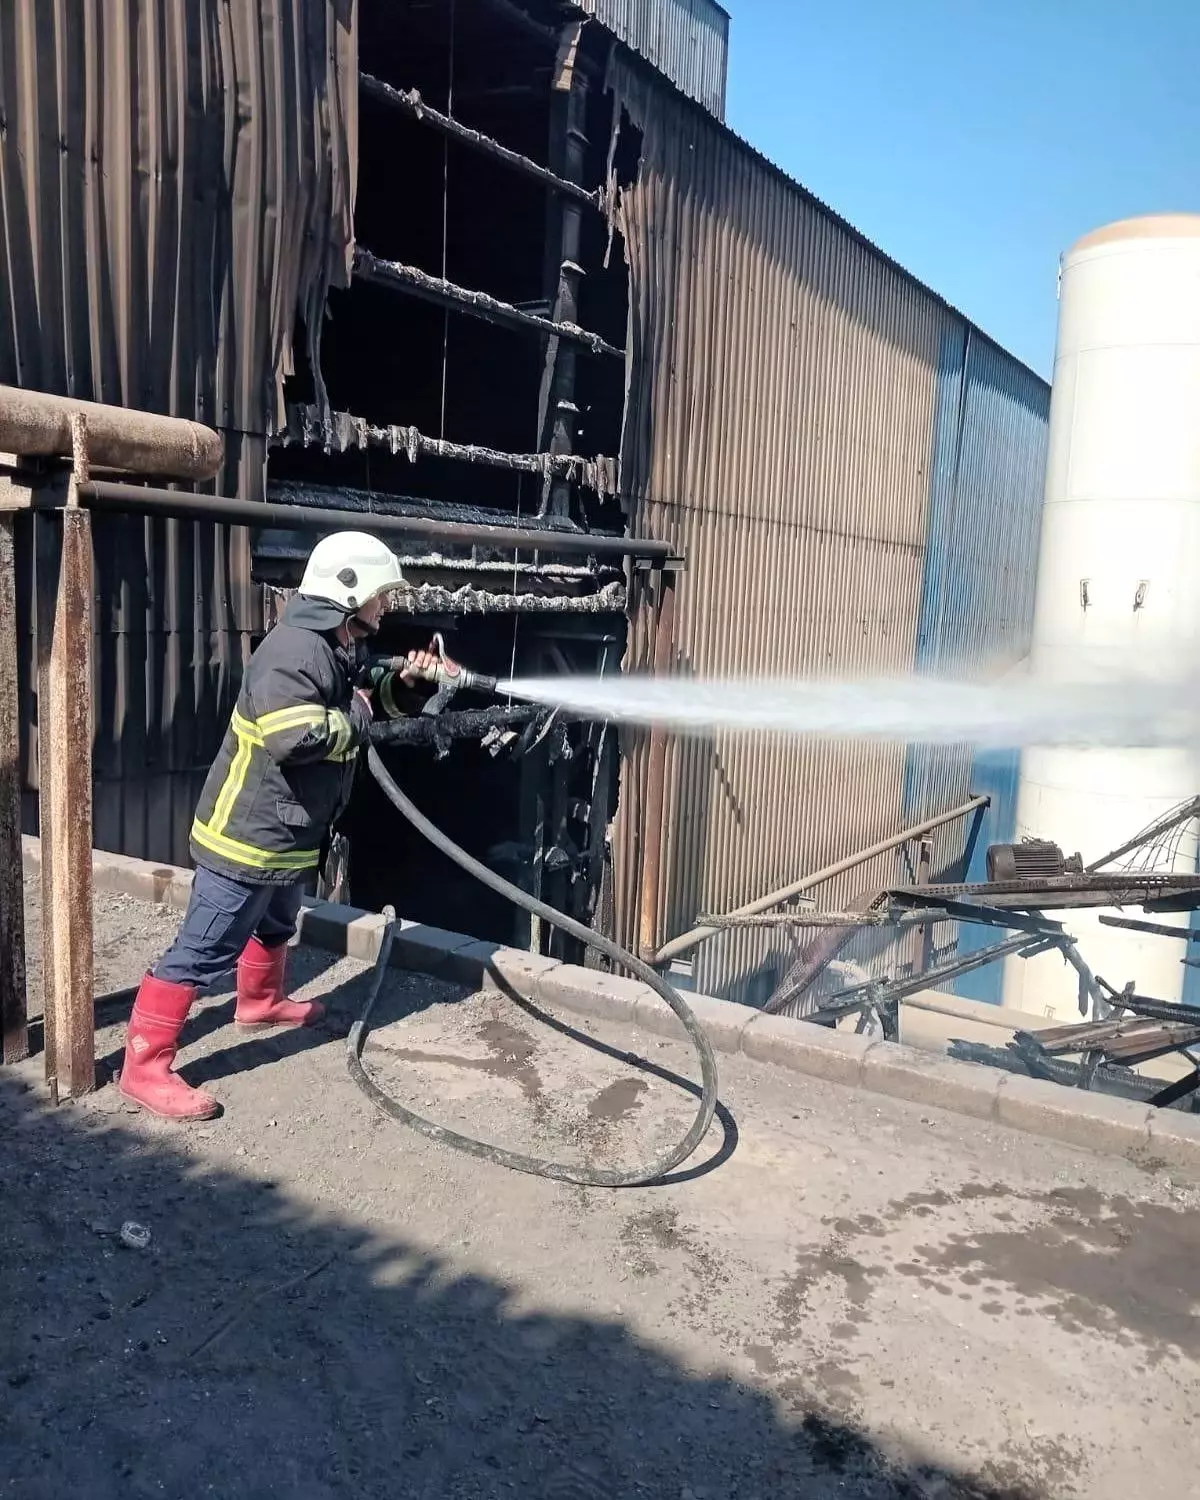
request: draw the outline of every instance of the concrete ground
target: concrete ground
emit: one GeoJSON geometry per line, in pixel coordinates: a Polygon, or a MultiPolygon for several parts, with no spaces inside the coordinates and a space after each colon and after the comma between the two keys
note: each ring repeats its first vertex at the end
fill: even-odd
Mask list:
{"type": "MultiPolygon", "coordinates": [[[[362,965],[303,950],[294,959],[301,994],[325,998],[332,1015],[319,1030],[264,1040],[235,1033],[227,995],[204,1000],[190,1028],[183,1070],[223,1099],[224,1117],[199,1127],[177,1128],[130,1111],[112,1087],[52,1112],[41,1095],[39,1059],[0,1075],[0,1283],[5,1291],[0,1360],[0,1490],[23,1497],[263,1496],[545,1497],[549,1499],[773,1500],[777,1496],[1018,1500],[1190,1494],[1200,1463],[1200,1194],[1122,1162],[722,1056],[723,1117],[695,1161],[664,1186],[612,1194],[526,1178],[430,1144],[378,1112],[348,1078],[342,1037],[367,995],[362,965]],[[119,1232],[128,1219],[151,1229],[147,1248],[127,1248],[119,1232]]],[[[379,1084],[435,1119],[507,1146],[577,1160],[634,1161],[685,1130],[695,1101],[675,1080],[692,1070],[684,1047],[402,974],[390,977],[366,1057],[379,1084]]],[[[132,982],[168,940],[178,916],[119,896],[97,898],[98,988],[132,982]]],[[[101,1056],[116,1065],[120,1024],[100,1031],[101,1056]]]]}

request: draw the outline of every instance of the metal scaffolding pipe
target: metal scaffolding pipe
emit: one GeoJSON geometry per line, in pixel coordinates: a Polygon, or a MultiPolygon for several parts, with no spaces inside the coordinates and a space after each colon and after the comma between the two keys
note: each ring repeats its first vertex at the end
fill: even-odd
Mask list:
{"type": "Polygon", "coordinates": [[[704,914],[699,921],[718,930],[756,927],[771,930],[790,927],[797,928],[902,928],[950,920],[944,911],[937,908],[900,910],[890,908],[876,912],[799,911],[741,916],[704,914]]]}
{"type": "Polygon", "coordinates": [[[360,73],[360,87],[369,97],[400,110],[416,121],[430,126],[446,136],[540,183],[551,190],[597,209],[601,207],[601,190],[589,191],[482,133],[437,110],[424,100],[417,89],[402,90],[367,73],[360,73]]]}
{"type": "Polygon", "coordinates": [[[0,451],[23,457],[69,457],[73,454],[72,415],[82,416],[85,424],[89,467],[178,479],[202,480],[214,477],[223,462],[224,446],[221,435],[198,422],[8,386],[0,384],[0,451]]]}
{"type": "MultiPolygon", "coordinates": [[[[727,915],[734,917],[747,917],[766,912],[803,893],[902,845],[990,805],[990,797],[980,795],[946,813],[939,815],[832,864],[788,886],[757,899],[727,915]]],[[[720,929],[710,926],[700,925],[665,944],[654,957],[655,966],[661,966],[716,935],[720,929]]]]}
{"type": "Polygon", "coordinates": [[[159,489],[104,481],[94,481],[78,486],[79,504],[92,509],[283,530],[331,532],[346,529],[348,525],[386,537],[418,538],[450,545],[487,547],[507,551],[522,550],[601,557],[641,559],[661,567],[676,560],[670,543],[635,537],[627,538],[574,531],[537,530],[499,525],[457,523],[417,517],[355,512],[159,489]]]}
{"type": "Polygon", "coordinates": [[[1200,933],[1190,929],[1117,916],[1102,912],[1098,918],[1099,924],[1159,936],[1186,942],[1200,942],[1200,933]]]}
{"type": "Polygon", "coordinates": [[[461,287],[442,278],[432,276],[416,267],[379,258],[360,246],[355,252],[353,274],[355,279],[390,287],[431,303],[495,324],[567,340],[581,345],[594,354],[624,359],[626,353],[597,335],[569,322],[557,322],[522,310],[482,292],[461,287]]]}

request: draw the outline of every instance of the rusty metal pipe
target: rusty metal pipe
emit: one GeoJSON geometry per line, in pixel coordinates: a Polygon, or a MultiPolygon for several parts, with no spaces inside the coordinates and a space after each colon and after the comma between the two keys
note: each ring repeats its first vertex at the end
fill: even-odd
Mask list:
{"type": "MultiPolygon", "coordinates": [[[[788,886],[750,902],[728,916],[743,917],[762,913],[904,844],[969,815],[973,812],[990,804],[990,797],[979,796],[943,814],[939,815],[832,864],[788,886]]],[[[669,941],[655,956],[654,963],[659,967],[716,935],[719,929],[708,926],[699,926],[669,941]]]]}
{"type": "Polygon", "coordinates": [[[23,457],[70,457],[73,451],[71,418],[74,413],[84,417],[90,467],[183,480],[204,480],[214,476],[223,462],[224,444],[220,434],[194,421],[0,385],[0,451],[23,457]]]}
{"type": "Polygon", "coordinates": [[[642,559],[662,566],[676,561],[671,545],[652,539],[598,535],[579,531],[537,530],[497,525],[439,521],[419,516],[402,516],[356,512],[168,490],[104,481],[94,481],[78,486],[79,504],[92,509],[283,530],[335,532],[351,526],[385,537],[416,538],[453,545],[486,547],[504,551],[522,550],[553,554],[642,559]]]}
{"type": "MultiPolygon", "coordinates": [[[[639,955],[647,962],[653,962],[658,940],[658,912],[661,889],[665,826],[664,822],[667,733],[660,724],[651,730],[647,784],[647,800],[645,821],[646,837],[641,890],[639,934],[639,955]]],[[[673,575],[662,572],[655,630],[653,670],[655,676],[666,676],[670,669],[674,640],[675,591],[673,575]]]]}

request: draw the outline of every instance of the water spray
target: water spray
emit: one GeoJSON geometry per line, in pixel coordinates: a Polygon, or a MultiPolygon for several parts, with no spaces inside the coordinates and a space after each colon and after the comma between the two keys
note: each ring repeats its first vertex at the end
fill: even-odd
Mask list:
{"type": "Polygon", "coordinates": [[[944,745],[970,744],[990,750],[1053,746],[1105,749],[1190,747],[1200,736],[1200,681],[1135,677],[1061,683],[1038,677],[1013,677],[986,683],[916,676],[882,679],[698,679],[616,675],[603,677],[572,676],[501,681],[497,691],[523,701],[555,706],[572,717],[667,729],[687,736],[717,732],[813,739],[944,745]]]}

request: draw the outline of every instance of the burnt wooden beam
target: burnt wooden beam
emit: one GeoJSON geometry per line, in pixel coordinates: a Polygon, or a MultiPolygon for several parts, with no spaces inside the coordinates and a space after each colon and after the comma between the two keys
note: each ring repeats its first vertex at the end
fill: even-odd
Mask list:
{"type": "Polygon", "coordinates": [[[54,516],[38,515],[42,543],[38,559],[38,729],[42,866],[43,974],[46,1076],[53,1099],[82,1096],[95,1087],[92,850],[92,705],[93,579],[91,515],[77,503],[78,484],[87,480],[86,460],[77,460],[66,506],[54,516]]]}
{"type": "Polygon", "coordinates": [[[568,180],[554,171],[503,145],[491,137],[464,124],[430,105],[416,89],[402,90],[368,73],[360,73],[360,89],[370,98],[399,110],[410,118],[540,184],[551,191],[598,210],[603,206],[603,189],[588,190],[577,181],[568,180]]]}
{"type": "Polygon", "coordinates": [[[287,425],[271,439],[274,446],[320,447],[325,453],[375,448],[406,456],[413,463],[420,456],[463,462],[580,484],[604,496],[618,494],[619,464],[614,457],[585,458],[568,452],[512,453],[473,444],[464,445],[424,435],[415,428],[394,424],[379,426],[350,412],[332,412],[325,418],[317,406],[287,406],[287,425]]]}
{"type": "Polygon", "coordinates": [[[17,663],[18,637],[16,621],[15,513],[5,508],[0,495],[0,1061],[7,1065],[24,1059],[29,1053],[26,981],[21,834],[21,776],[17,663]]]}
{"type": "Polygon", "coordinates": [[[550,712],[544,708],[532,704],[471,710],[449,711],[434,715],[419,715],[373,724],[370,731],[371,744],[384,747],[407,746],[433,746],[442,741],[483,737],[492,729],[511,729],[525,726],[550,712]]]}
{"type": "Polygon", "coordinates": [[[360,246],[355,253],[353,274],[356,280],[387,286],[441,307],[494,324],[572,342],[594,353],[624,360],[626,354],[599,336],[571,323],[561,323],[527,312],[480,291],[465,288],[403,263],[381,259],[360,246]]]}

